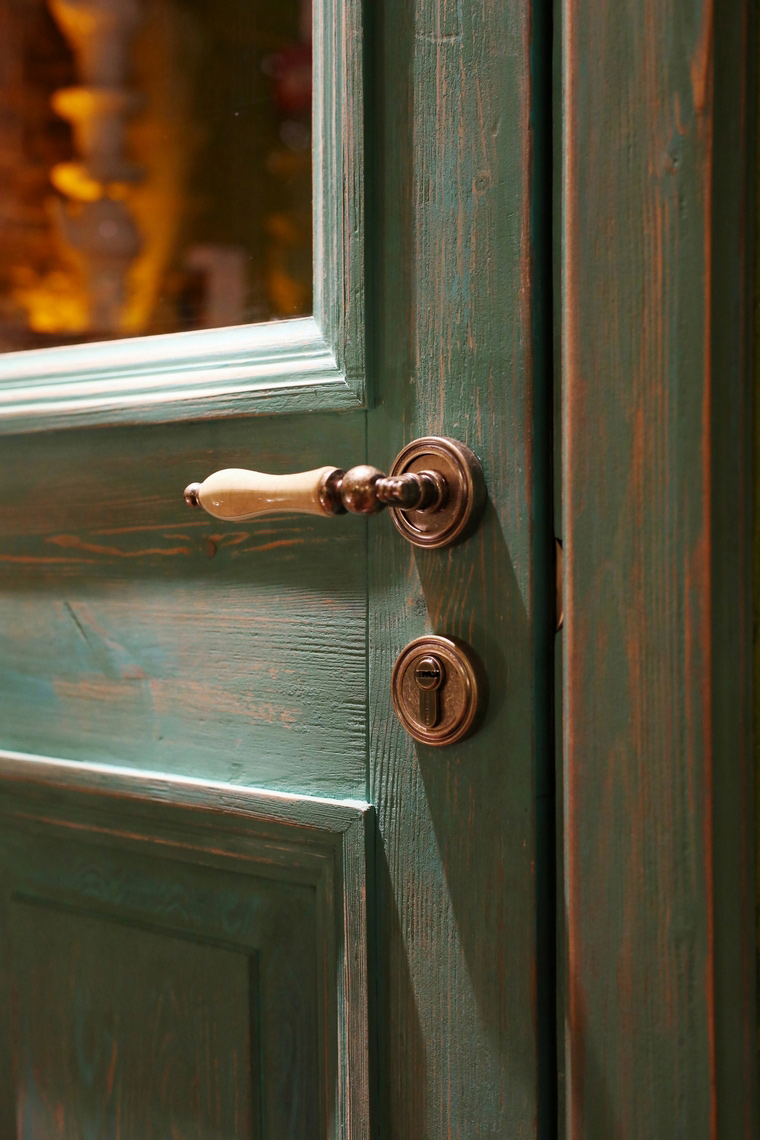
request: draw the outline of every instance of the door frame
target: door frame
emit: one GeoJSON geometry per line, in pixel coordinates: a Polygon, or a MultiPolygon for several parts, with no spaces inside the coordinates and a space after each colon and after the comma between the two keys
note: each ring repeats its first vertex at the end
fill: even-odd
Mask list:
{"type": "Polygon", "coordinates": [[[564,940],[566,1123],[569,1140],[602,1136],[754,1137],[757,1125],[755,857],[752,731],[752,185],[755,124],[753,74],[758,52],[751,6],[746,0],[616,4],[564,0],[562,7],[562,258],[561,269],[564,593],[564,940]]]}

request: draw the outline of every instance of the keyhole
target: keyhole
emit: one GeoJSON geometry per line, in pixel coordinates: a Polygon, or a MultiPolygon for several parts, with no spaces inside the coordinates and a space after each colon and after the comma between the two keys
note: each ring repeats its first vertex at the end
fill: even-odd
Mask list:
{"type": "Polygon", "coordinates": [[[445,679],[445,672],[442,662],[437,658],[431,655],[427,655],[420,658],[414,666],[414,678],[420,694],[420,703],[419,718],[423,726],[427,728],[433,728],[438,723],[440,716],[440,706],[439,691],[445,679]]]}

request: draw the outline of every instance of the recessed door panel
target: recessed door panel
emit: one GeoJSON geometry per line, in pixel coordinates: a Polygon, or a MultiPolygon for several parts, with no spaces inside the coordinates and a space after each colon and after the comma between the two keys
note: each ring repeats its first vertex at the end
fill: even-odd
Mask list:
{"type": "Polygon", "coordinates": [[[12,906],[14,1050],[19,1135],[65,1140],[88,1136],[118,1136],[126,1140],[162,1140],[165,1136],[241,1140],[261,1136],[257,1099],[260,1082],[256,1070],[257,990],[256,959],[242,953],[107,921],[62,912],[46,905],[18,902],[12,906]]]}
{"type": "Polygon", "coordinates": [[[128,775],[117,790],[111,775],[71,765],[42,765],[42,785],[24,780],[29,760],[17,763],[18,785],[6,764],[0,794],[4,841],[0,869],[0,1011],[0,1135],[64,1140],[114,1136],[126,1140],[254,1140],[258,1137],[325,1140],[351,1132],[352,1113],[366,1117],[367,1052],[365,959],[364,827],[362,810],[340,804],[208,789],[158,781],[147,804],[144,777],[128,775]],[[350,933],[350,963],[344,952],[350,933]]]}

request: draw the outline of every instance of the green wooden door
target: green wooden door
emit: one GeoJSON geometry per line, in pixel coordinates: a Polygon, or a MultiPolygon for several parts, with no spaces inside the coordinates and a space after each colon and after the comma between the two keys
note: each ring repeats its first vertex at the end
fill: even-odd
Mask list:
{"type": "Polygon", "coordinates": [[[553,930],[552,567],[550,428],[548,7],[524,1],[387,0],[362,12],[358,0],[323,0],[315,5],[315,318],[204,333],[8,355],[0,363],[2,530],[0,551],[0,809],[3,814],[0,1033],[0,1138],[338,1138],[538,1137],[552,1134],[555,1109],[553,930]],[[482,459],[489,495],[483,523],[470,539],[449,551],[414,550],[384,517],[319,519],[283,515],[234,526],[185,509],[181,491],[218,468],[235,466],[279,473],[366,461],[386,470],[405,442],[427,434],[447,434],[468,444],[482,459]],[[488,674],[490,701],[484,724],[472,739],[444,750],[415,745],[394,717],[389,690],[393,661],[409,640],[429,631],[460,636],[478,651],[488,674]]]}
{"type": "MultiPolygon", "coordinates": [[[[550,1140],[752,1140],[758,1119],[749,642],[750,461],[748,187],[753,24],[749,0],[611,4],[601,0],[313,0],[313,115],[303,103],[309,0],[54,0],[13,0],[0,14],[0,1140],[360,1140],[550,1140]],[[183,505],[184,486],[226,466],[280,473],[369,462],[386,471],[405,443],[427,434],[458,438],[481,457],[489,496],[481,525],[463,544],[442,551],[412,548],[385,518],[279,516],[226,524],[183,505]],[[118,235],[160,243],[176,224],[170,191],[204,137],[207,160],[190,201],[221,193],[223,208],[175,279],[163,311],[193,317],[198,274],[214,262],[221,282],[210,327],[20,349],[8,332],[20,304],[34,314],[23,345],[45,343],[46,303],[65,294],[39,251],[55,176],[59,222],[77,248],[118,235]],[[54,94],[80,81],[59,29],[82,8],[156,17],[122,80],[156,96],[156,65],[165,80],[167,133],[130,135],[165,178],[162,223],[135,238],[123,203],[146,207],[67,155],[49,100],[75,117],[104,98],[54,94]],[[428,632],[458,636],[476,650],[488,674],[489,708],[476,735],[447,749],[414,744],[394,715],[389,688],[394,661],[409,641],[428,632]],[[227,247],[236,225],[268,265],[270,289],[240,308],[240,256],[227,247]],[[198,69],[204,129],[188,131],[181,75],[162,65],[172,43],[198,69]],[[555,639],[554,529],[565,546],[564,631],[555,639]],[[555,795],[554,674],[561,699],[561,798],[555,795]],[[246,182],[248,150],[264,156],[273,183],[246,182]],[[273,89],[282,122],[253,130],[273,89]],[[19,26],[35,46],[22,68],[12,52],[19,26]],[[300,41],[277,56],[286,20],[298,22],[300,41]],[[309,168],[313,186],[312,231],[302,229],[309,168]],[[31,263],[7,267],[20,232],[31,263]],[[39,86],[25,112],[21,95],[30,75],[39,86]],[[301,271],[313,243],[313,289],[301,271]],[[229,76],[230,106],[213,92],[229,76]],[[87,205],[94,182],[109,201],[87,205]],[[21,186],[24,210],[6,211],[21,186]]],[[[117,302],[98,295],[99,319],[116,327],[117,302]]],[[[89,288],[114,268],[92,261],[89,288]]]]}

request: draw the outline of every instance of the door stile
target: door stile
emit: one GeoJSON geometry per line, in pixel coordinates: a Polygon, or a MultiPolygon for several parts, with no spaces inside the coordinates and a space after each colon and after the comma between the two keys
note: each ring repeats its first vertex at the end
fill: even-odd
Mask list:
{"type": "Polygon", "coordinates": [[[758,50],[748,3],[585,4],[563,3],[563,415],[565,579],[564,692],[567,1133],[569,1138],[677,1136],[748,1139],[756,1134],[757,1088],[751,720],[750,558],[751,510],[750,262],[751,74],[758,50]]]}
{"type": "Polygon", "coordinates": [[[389,1],[376,10],[374,161],[375,240],[383,255],[375,278],[375,407],[367,414],[372,462],[386,462],[416,434],[454,435],[474,449],[484,463],[490,503],[478,533],[451,551],[413,551],[394,535],[389,542],[370,527],[370,797],[378,812],[377,881],[380,1134],[385,1138],[474,1135],[522,1138],[552,1135],[556,1070],[553,1043],[552,896],[551,593],[550,438],[551,362],[550,277],[539,291],[537,277],[547,271],[550,198],[546,169],[550,146],[548,82],[550,24],[545,6],[485,2],[462,6],[445,0],[389,1]],[[475,648],[487,668],[491,694],[486,721],[473,739],[440,751],[412,743],[393,718],[388,683],[395,657],[412,638],[428,633],[459,635],[475,648]]]}

